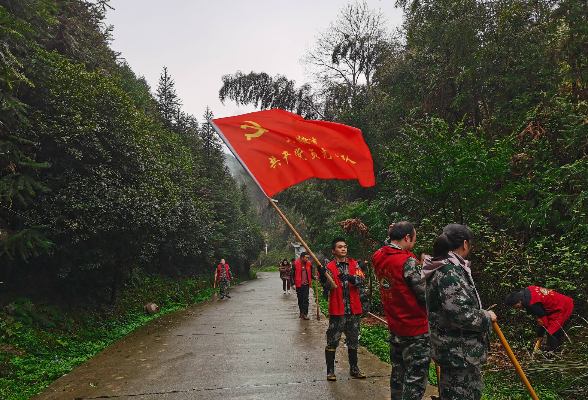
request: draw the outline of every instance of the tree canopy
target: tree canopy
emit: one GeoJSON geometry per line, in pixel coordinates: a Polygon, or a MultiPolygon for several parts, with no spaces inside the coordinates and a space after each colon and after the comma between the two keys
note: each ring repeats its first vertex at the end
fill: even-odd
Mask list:
{"type": "Polygon", "coordinates": [[[94,301],[115,301],[117,292],[126,276],[136,269],[172,276],[196,276],[207,272],[222,257],[228,260],[237,273],[246,273],[262,247],[263,239],[247,190],[242,190],[226,168],[219,141],[206,122],[213,115],[207,109],[202,123],[182,110],[170,72],[164,66],[156,92],[109,48],[110,28],[103,21],[108,2],[26,0],[22,1],[0,1],[0,17],[3,40],[0,61],[0,243],[0,272],[5,289],[15,288],[25,282],[33,286],[41,282],[63,288],[65,293],[85,294],[94,301]]]}

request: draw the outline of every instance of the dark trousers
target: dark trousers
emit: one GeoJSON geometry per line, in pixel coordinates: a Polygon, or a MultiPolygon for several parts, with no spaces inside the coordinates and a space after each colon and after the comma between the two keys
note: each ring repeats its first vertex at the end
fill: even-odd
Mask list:
{"type": "Polygon", "coordinates": [[[309,285],[305,285],[300,287],[296,287],[296,291],[297,295],[299,309],[301,314],[306,315],[308,314],[309,302],[309,285]]]}
{"type": "Polygon", "coordinates": [[[549,351],[553,351],[558,350],[562,343],[562,340],[566,329],[570,321],[574,315],[573,311],[570,316],[564,323],[561,328],[552,334],[549,334],[545,328],[541,328],[540,332],[541,332],[542,336],[547,336],[547,346],[549,351]]]}
{"type": "Polygon", "coordinates": [[[283,279],[283,289],[284,291],[289,290],[290,290],[290,280],[288,279],[283,279]]]}

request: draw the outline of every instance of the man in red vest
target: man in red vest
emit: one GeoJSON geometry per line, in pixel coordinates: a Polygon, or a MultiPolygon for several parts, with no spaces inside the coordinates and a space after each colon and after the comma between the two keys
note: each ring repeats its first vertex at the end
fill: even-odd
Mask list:
{"type": "Polygon", "coordinates": [[[230,280],[232,280],[232,274],[229,265],[225,263],[225,259],[221,259],[219,264],[217,268],[217,280],[219,283],[220,299],[223,299],[224,297],[231,298],[229,294],[230,284],[230,280]]]}
{"type": "Polygon", "coordinates": [[[311,280],[311,263],[308,259],[308,252],[302,252],[299,259],[295,261],[292,273],[294,277],[294,283],[293,287],[296,291],[300,313],[299,318],[303,318],[305,320],[309,320],[308,314],[309,302],[309,291],[311,280]]]}
{"type": "Polygon", "coordinates": [[[388,238],[382,248],[375,252],[372,258],[373,266],[380,284],[380,290],[384,311],[388,322],[390,350],[392,369],[390,383],[392,400],[422,399],[426,388],[431,357],[426,308],[426,283],[421,278],[421,266],[415,255],[411,253],[416,241],[416,232],[412,224],[403,220],[390,226],[388,238]]]}
{"type": "Polygon", "coordinates": [[[519,292],[514,292],[507,295],[506,300],[506,304],[514,308],[521,309],[525,309],[528,313],[536,318],[537,324],[536,330],[538,338],[544,336],[547,330],[547,344],[549,351],[553,351],[557,349],[564,334],[564,330],[569,321],[574,308],[573,299],[552,290],[536,286],[530,286],[519,292]]]}
{"type": "Polygon", "coordinates": [[[344,238],[339,237],[332,240],[331,246],[335,259],[325,267],[319,268],[320,280],[323,287],[329,294],[329,326],[327,332],[327,345],[325,349],[325,355],[327,367],[327,380],[332,381],[336,380],[334,368],[336,350],[340,341],[341,334],[345,332],[347,344],[351,376],[362,379],[367,377],[358,369],[358,357],[357,352],[359,347],[360,319],[362,308],[358,287],[362,287],[365,281],[363,272],[359,269],[356,261],[347,257],[347,246],[344,238]],[[325,274],[330,275],[337,287],[333,287],[325,274]]]}

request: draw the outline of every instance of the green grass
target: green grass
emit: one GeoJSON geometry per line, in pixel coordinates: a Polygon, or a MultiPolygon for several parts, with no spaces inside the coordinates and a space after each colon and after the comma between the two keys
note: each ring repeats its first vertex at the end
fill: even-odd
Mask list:
{"type": "Polygon", "coordinates": [[[71,310],[48,304],[35,304],[24,298],[20,299],[13,303],[16,310],[9,315],[0,311],[0,337],[2,344],[0,351],[0,398],[7,400],[25,400],[38,393],[56,379],[90,358],[117,340],[157,317],[177,310],[211,297],[214,292],[209,281],[188,280],[179,282],[157,277],[142,276],[140,282],[126,288],[116,307],[108,307],[98,311],[71,310]],[[160,306],[161,314],[148,316],[143,309],[144,304],[151,300],[160,306]]]}

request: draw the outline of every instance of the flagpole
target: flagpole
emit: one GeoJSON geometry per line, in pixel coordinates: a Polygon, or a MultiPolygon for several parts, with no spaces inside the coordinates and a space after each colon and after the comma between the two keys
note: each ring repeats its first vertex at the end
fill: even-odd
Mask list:
{"type": "MultiPolygon", "coordinates": [[[[323,267],[323,266],[315,255],[310,249],[306,243],[301,237],[296,230],[291,224],[275,203],[275,200],[268,198],[270,202],[282,218],[290,228],[293,232],[297,238],[305,248],[317,264],[317,266],[323,267]]],[[[317,283],[315,293],[316,293],[317,313],[317,320],[320,320],[320,311],[318,295],[318,281],[317,283]]],[[[335,289],[337,286],[332,279],[329,274],[324,274],[330,282],[335,289]]]]}
{"type": "MultiPolygon", "coordinates": [[[[276,210],[308,252],[315,261],[319,267],[323,267],[320,262],[308,246],[275,203],[277,201],[270,198],[238,154],[222,132],[211,119],[207,121],[209,123],[227,146],[235,157],[257,185],[262,193],[263,193],[276,210]]],[[[318,281],[317,283],[315,293],[316,293],[317,313],[317,320],[320,320],[320,310],[318,296],[318,281]]],[[[325,274],[333,287],[338,288],[329,274],[325,274]]]]}

